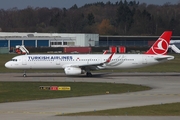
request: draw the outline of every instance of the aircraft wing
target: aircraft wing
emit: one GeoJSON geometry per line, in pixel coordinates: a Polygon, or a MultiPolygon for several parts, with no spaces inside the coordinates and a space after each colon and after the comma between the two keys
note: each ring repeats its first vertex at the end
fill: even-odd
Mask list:
{"type": "Polygon", "coordinates": [[[110,62],[112,58],[115,53],[112,53],[109,57],[105,62],[98,63],[86,64],[70,64],[65,66],[72,67],[78,67],[83,69],[96,70],[99,68],[96,66],[101,66],[105,64],[110,62]]]}
{"type": "Polygon", "coordinates": [[[85,70],[89,69],[87,70],[98,70],[99,69],[98,66],[101,66],[105,63],[97,63],[95,64],[70,64],[63,66],[64,68],[67,67],[75,67],[80,68],[85,70]]]}
{"type": "Polygon", "coordinates": [[[96,66],[101,66],[105,63],[99,63],[95,64],[88,64],[74,65],[70,65],[73,67],[77,67],[87,70],[85,69],[94,70],[98,70],[98,67],[96,66]]]}

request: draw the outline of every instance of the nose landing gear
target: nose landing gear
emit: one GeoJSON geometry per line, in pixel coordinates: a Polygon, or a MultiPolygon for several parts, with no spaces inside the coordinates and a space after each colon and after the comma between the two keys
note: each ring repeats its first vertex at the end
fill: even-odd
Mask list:
{"type": "Polygon", "coordinates": [[[27,77],[26,72],[24,69],[23,77],[27,77]]]}

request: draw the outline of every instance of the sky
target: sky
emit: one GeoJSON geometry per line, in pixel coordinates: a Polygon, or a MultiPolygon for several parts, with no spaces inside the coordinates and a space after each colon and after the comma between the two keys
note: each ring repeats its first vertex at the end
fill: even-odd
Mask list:
{"type": "MultiPolygon", "coordinates": [[[[16,7],[19,9],[23,9],[28,7],[26,6],[30,6],[35,8],[38,7],[46,7],[51,8],[55,7],[62,8],[67,8],[67,9],[74,5],[75,4],[79,7],[80,7],[86,4],[87,3],[103,2],[105,3],[109,1],[112,1],[110,2],[114,3],[118,1],[121,1],[119,0],[0,0],[0,9],[10,9],[16,7]]],[[[167,2],[171,2],[169,3],[174,4],[180,3],[180,0],[135,0],[138,1],[141,3],[153,4],[162,5],[167,2]]],[[[134,1],[132,0],[126,0],[129,1],[134,1]]]]}

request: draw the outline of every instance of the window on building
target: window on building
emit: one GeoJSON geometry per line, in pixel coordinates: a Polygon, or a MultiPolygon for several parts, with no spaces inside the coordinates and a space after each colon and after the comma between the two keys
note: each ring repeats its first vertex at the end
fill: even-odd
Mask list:
{"type": "Polygon", "coordinates": [[[67,45],[67,42],[63,42],[63,45],[67,45]]]}
{"type": "Polygon", "coordinates": [[[75,45],[75,43],[73,42],[67,42],[67,45],[75,45]]]}
{"type": "Polygon", "coordinates": [[[58,42],[58,45],[62,45],[62,42],[58,42]]]}
{"type": "Polygon", "coordinates": [[[51,42],[51,45],[62,45],[62,42],[51,42]]]}

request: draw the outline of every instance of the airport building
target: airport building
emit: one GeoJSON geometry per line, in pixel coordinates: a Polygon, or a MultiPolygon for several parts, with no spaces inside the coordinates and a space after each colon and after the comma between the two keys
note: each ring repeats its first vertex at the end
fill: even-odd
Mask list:
{"type": "Polygon", "coordinates": [[[14,47],[17,45],[23,45],[27,47],[56,47],[73,46],[96,46],[96,42],[97,44],[99,41],[99,34],[72,34],[50,33],[23,33],[5,32],[0,32],[0,47],[7,47],[9,48],[14,47]]]}
{"type": "MultiPolygon", "coordinates": [[[[99,46],[118,46],[116,45],[120,46],[133,47],[148,47],[152,46],[152,44],[160,37],[158,36],[114,36],[104,35],[100,35],[99,40],[99,46]]],[[[171,39],[170,44],[175,44],[179,49],[180,47],[180,36],[172,36],[171,39]]]]}

